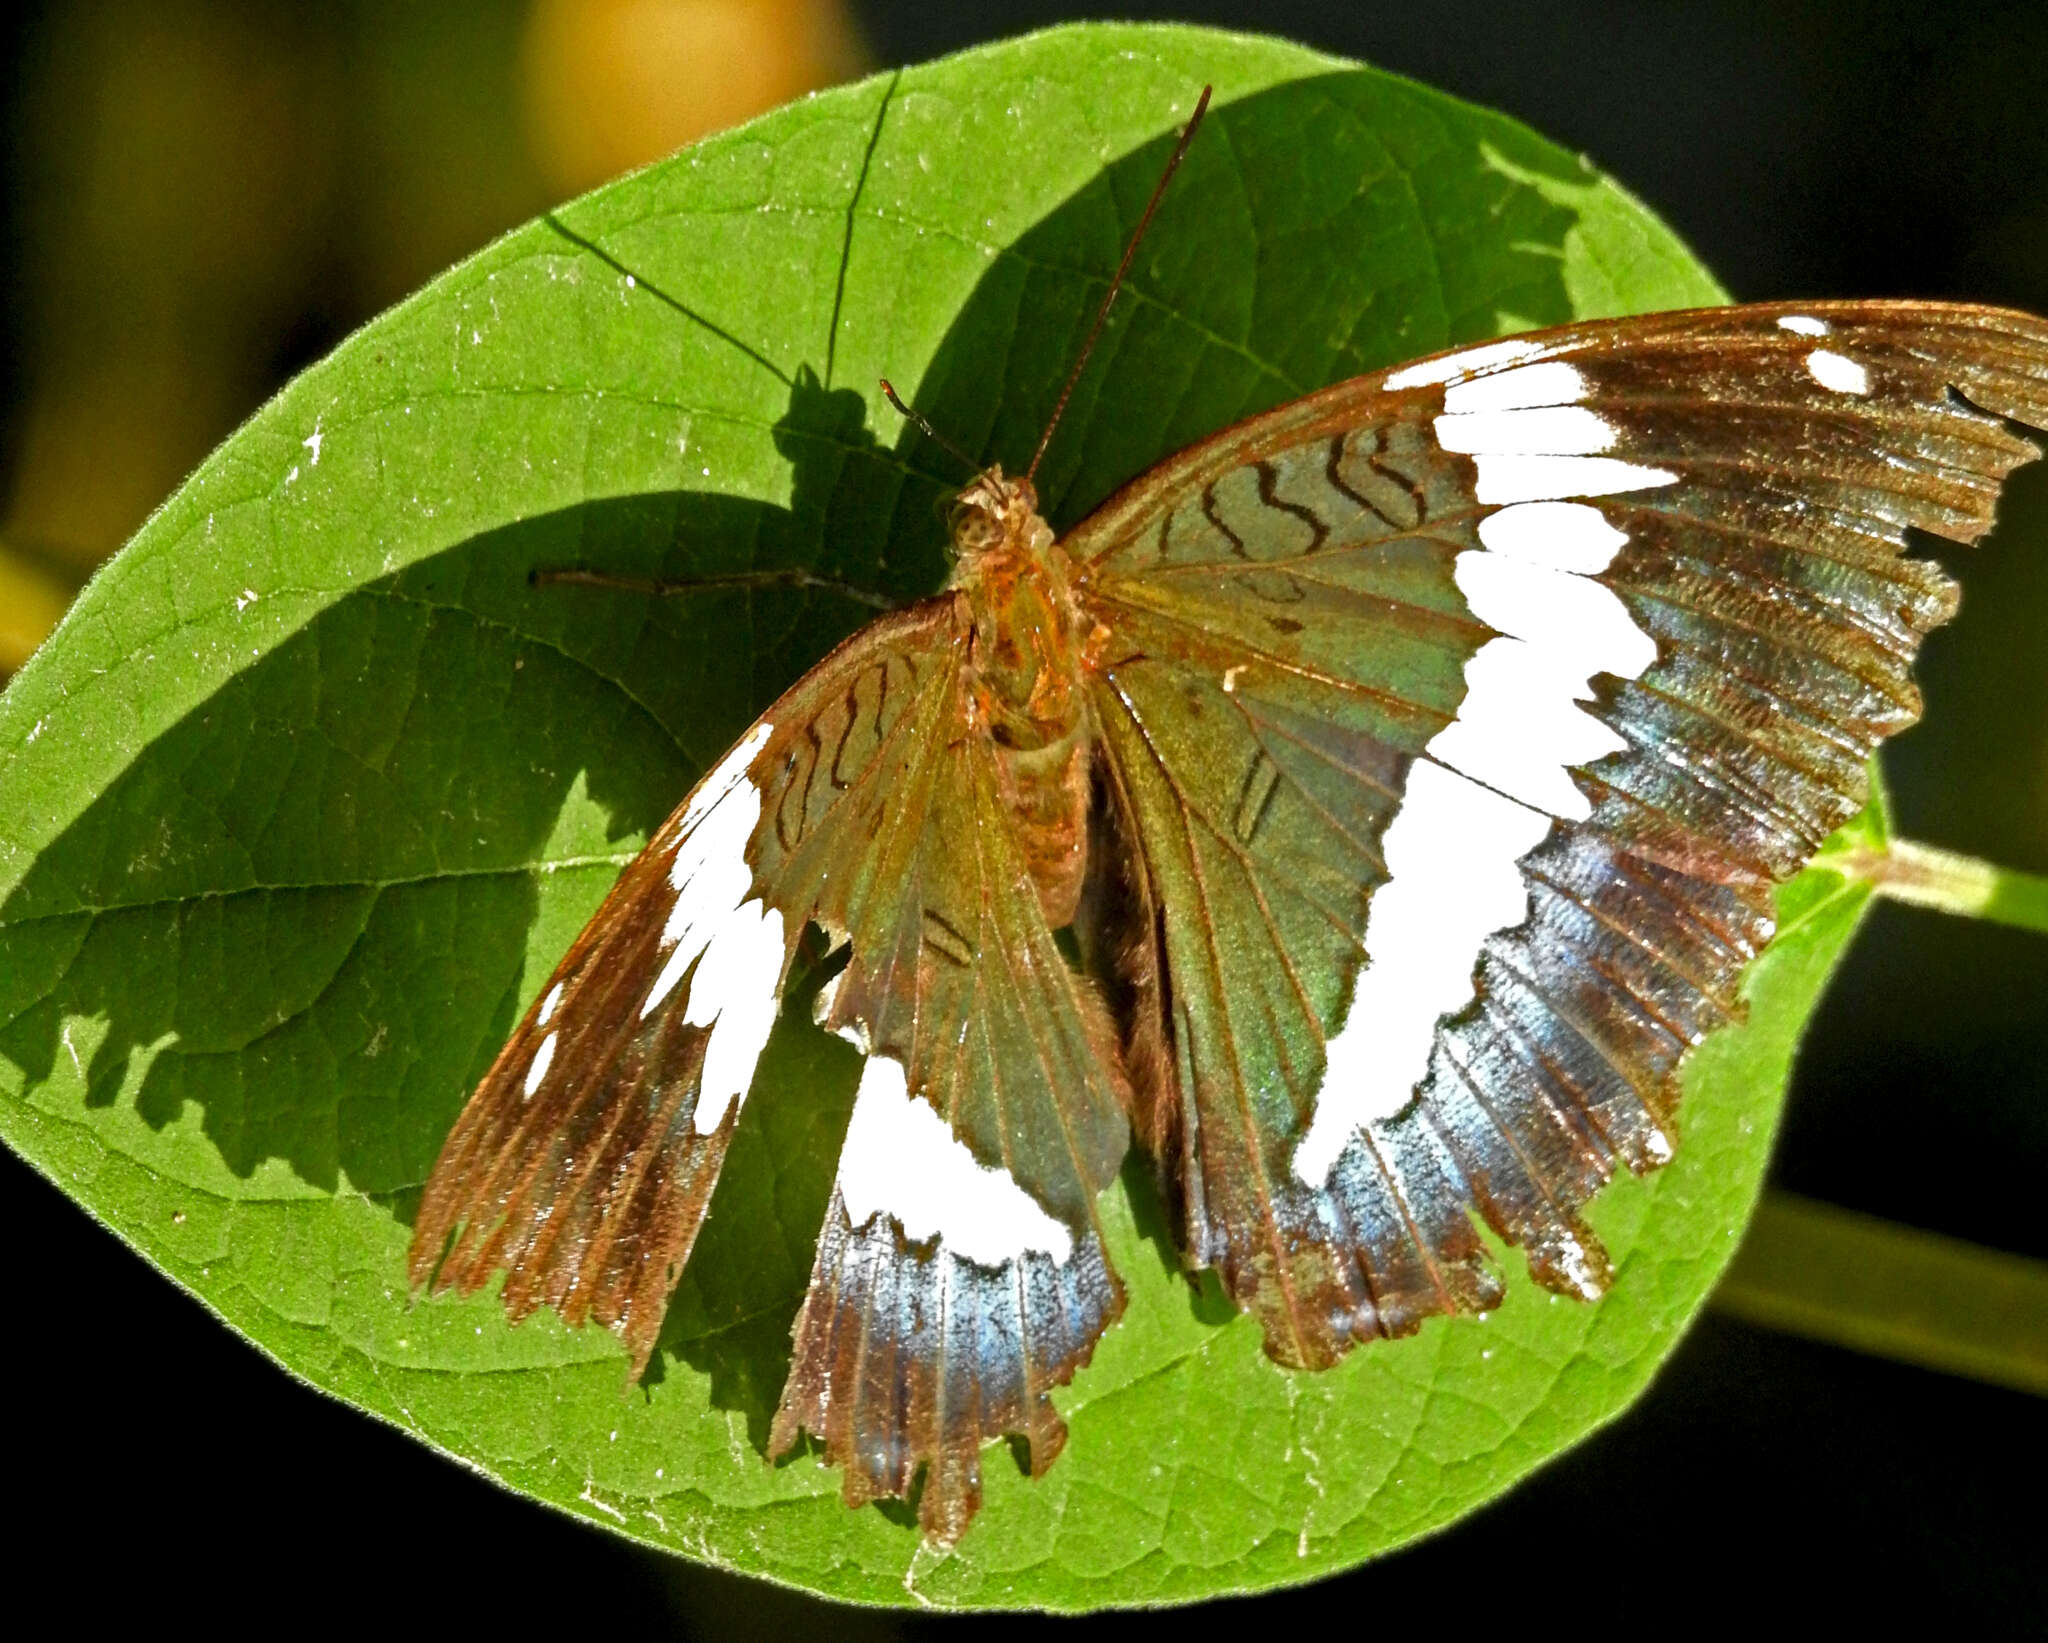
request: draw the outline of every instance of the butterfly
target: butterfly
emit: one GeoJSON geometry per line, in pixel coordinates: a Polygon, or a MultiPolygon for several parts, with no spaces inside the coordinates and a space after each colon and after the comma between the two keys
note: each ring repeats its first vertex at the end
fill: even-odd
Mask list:
{"type": "MultiPolygon", "coordinates": [[[[952,498],[948,586],[854,634],[767,709],[661,827],[563,958],[461,1112],[424,1189],[409,1263],[413,1284],[473,1291],[499,1271],[514,1321],[542,1306],[616,1330],[640,1375],[697,1232],[808,930],[841,960],[812,1009],[863,1061],[769,1447],[819,1437],[851,1503],[913,1494],[927,1539],[955,1543],[980,1505],[982,1444],[1020,1433],[1039,1475],[1066,1436],[1049,1392],[1070,1379],[1124,1307],[1095,1208],[1135,1140],[1154,1164],[1188,1268],[1213,1270],[1281,1365],[1311,1371],[1441,1314],[1490,1310],[1504,1295],[1475,1214],[1554,1292],[1595,1299],[1612,1273],[1580,1210],[1618,1170],[1649,1172],[1673,1156],[1680,1057],[1739,1010],[1741,971],[1772,935],[1771,891],[1862,805],[1875,744],[1916,719],[1915,649],[1957,606],[1953,582],[1909,548],[1909,530],[1969,543],[1988,530],[2003,476],[2039,452],[2008,424],[2048,425],[2048,322],[1992,307],[1876,301],[1741,306],[1579,323],[1455,350],[1333,386],[1205,439],[1138,478],[1062,538],[1040,515],[1032,480],[1060,411],[1021,478],[990,465],[952,498]]],[[[1160,195],[1156,190],[1067,385],[1070,393],[1160,195]]]]}

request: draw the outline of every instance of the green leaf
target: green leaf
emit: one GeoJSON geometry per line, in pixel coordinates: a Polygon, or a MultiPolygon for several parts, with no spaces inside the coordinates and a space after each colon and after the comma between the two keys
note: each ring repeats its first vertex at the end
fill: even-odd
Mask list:
{"type": "Polygon", "coordinates": [[[1702,1302],[1754,1200],[1795,1037],[1868,892],[1832,874],[1803,881],[1789,930],[1750,977],[1751,1020],[1693,1058],[1678,1161],[1602,1196],[1591,1217],[1620,1267],[1613,1295],[1593,1308],[1552,1300],[1518,1278],[1497,1315],[1439,1322],[1316,1377],[1273,1368],[1250,1325],[1176,1275],[1156,1205],[1133,1172],[1106,1208],[1132,1304],[1062,1402],[1073,1440],[1039,1483],[992,1450],[987,1510],[954,1556],[929,1555],[901,1509],[846,1510],[814,1453],[772,1469],[760,1456],[850,1094],[850,1057],[793,1010],[774,1043],[646,1386],[624,1399],[617,1343],[544,1316],[510,1330],[490,1297],[409,1303],[402,1264],[419,1186],[467,1090],[623,862],[748,719],[864,614],[833,595],[795,589],[663,599],[527,582],[534,566],[584,564],[644,575],[800,565],[904,597],[942,579],[937,499],[958,474],[881,403],[884,370],[955,440],[1015,464],[1027,454],[1117,252],[1202,81],[1215,80],[1219,107],[1167,200],[1044,472],[1051,513],[1066,524],[1164,454],[1232,420],[1367,368],[1506,329],[1720,297],[1668,231],[1609,182],[1511,122],[1393,78],[1273,42],[1169,27],[1067,28],[815,97],[618,183],[496,243],[340,347],[233,436],[100,576],[0,702],[0,1128],[13,1147],[287,1369],[533,1497],[658,1546],[849,1599],[1062,1608],[1189,1599],[1316,1577],[1422,1534],[1481,1503],[1628,1404],[1702,1302]]]}

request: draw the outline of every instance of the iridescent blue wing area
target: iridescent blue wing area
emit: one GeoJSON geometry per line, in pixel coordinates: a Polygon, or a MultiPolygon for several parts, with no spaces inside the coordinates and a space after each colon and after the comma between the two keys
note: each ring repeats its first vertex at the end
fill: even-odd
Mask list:
{"type": "Polygon", "coordinates": [[[1579,1209],[1621,1167],[1644,1172],[1672,1154],[1679,1058],[1737,1011],[1740,970],[1772,933],[1770,891],[1863,803],[1871,750],[1918,715],[1909,666],[1923,636],[1954,611],[1953,584],[1908,550],[1910,530],[1972,542],[1988,528],[2003,475],[2038,453],[2005,419],[2048,425],[2048,326],[2023,314],[1925,303],[1854,303],[1719,309],[1577,325],[1465,350],[1338,386],[1240,426],[1166,462],[1068,538],[1091,618],[1106,842],[1089,935],[1123,1018],[1141,1125],[1180,1209],[1189,1261],[1217,1267],[1284,1363],[1328,1365],[1361,1339],[1410,1332],[1429,1314],[1491,1307],[1501,1294],[1471,1212],[1525,1250],[1540,1282],[1592,1297],[1609,1274],[1579,1209]]]}

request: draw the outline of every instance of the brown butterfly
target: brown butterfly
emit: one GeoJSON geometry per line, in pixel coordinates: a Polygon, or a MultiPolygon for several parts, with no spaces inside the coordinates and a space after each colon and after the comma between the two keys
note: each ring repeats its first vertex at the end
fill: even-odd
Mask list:
{"type": "Polygon", "coordinates": [[[618,882],[484,1077],[440,1153],[415,1223],[412,1280],[473,1291],[499,1269],[514,1320],[543,1305],[614,1328],[641,1372],[702,1218],[807,927],[847,953],[815,1016],[865,1056],[771,1446],[818,1434],[853,1503],[921,1488],[926,1536],[951,1543],[978,1509],[982,1443],[1021,1432],[1041,1473],[1065,1439],[1048,1390],[1067,1381],[1124,1304],[1095,1212],[1135,1133],[1158,1167],[1189,1267],[1215,1269],[1283,1365],[1323,1368],[1361,1342],[1501,1301],[1474,1210],[1556,1291],[1597,1297],[1610,1269],[1578,1211],[1619,1168],[1646,1172],[1671,1157],[1680,1056],[1736,1012],[1740,971],[1771,935],[1771,891],[1862,805],[1872,748],[1919,713],[1908,664],[1957,597],[1939,568],[1904,554],[1909,527],[1967,543],[1987,530],[2003,475],[2038,453],[2004,419],[2048,426],[2048,323],[2011,311],[1923,302],[1743,306],[1576,324],[1455,351],[1332,387],[1221,433],[1160,464],[1059,540],[1039,515],[1029,470],[985,469],[952,502],[953,574],[944,592],[868,625],[779,699],[700,783],[618,882]]]}

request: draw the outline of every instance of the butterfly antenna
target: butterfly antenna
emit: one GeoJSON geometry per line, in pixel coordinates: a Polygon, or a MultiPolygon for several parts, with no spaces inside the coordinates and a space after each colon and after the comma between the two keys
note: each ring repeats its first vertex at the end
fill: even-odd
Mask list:
{"type": "Polygon", "coordinates": [[[1110,311],[1159,204],[1181,162],[1207,110],[1214,86],[1205,85],[1189,120],[1146,205],[1043,432],[1024,476],[1027,483],[1033,479],[1107,320],[1110,311]]]}
{"type": "Polygon", "coordinates": [[[879,383],[882,391],[889,402],[901,415],[929,439],[973,471],[980,472],[981,464],[935,430],[928,420],[905,403],[887,378],[880,378],[879,383]]]}

